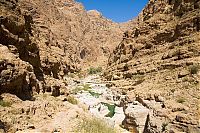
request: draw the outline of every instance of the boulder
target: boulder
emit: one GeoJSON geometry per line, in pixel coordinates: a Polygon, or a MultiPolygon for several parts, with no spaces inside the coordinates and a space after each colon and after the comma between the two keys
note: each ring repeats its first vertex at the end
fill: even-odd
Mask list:
{"type": "Polygon", "coordinates": [[[33,72],[33,68],[30,64],[26,62],[21,60],[14,55],[6,46],[0,45],[0,53],[4,53],[5,54],[0,54],[0,61],[1,59],[0,66],[0,93],[11,93],[16,95],[20,98],[24,100],[33,98],[32,97],[32,89],[35,87],[37,87],[37,81],[34,73],[33,72]]]}
{"type": "Polygon", "coordinates": [[[191,73],[187,70],[184,69],[182,70],[178,73],[178,78],[181,78],[186,76],[190,74],[191,73]]]}
{"type": "Polygon", "coordinates": [[[113,76],[113,80],[120,80],[120,77],[119,76],[114,74],[113,76]]]}
{"type": "Polygon", "coordinates": [[[52,95],[53,96],[55,97],[60,96],[60,86],[53,86],[52,95]]]}
{"type": "Polygon", "coordinates": [[[138,103],[137,105],[129,104],[127,108],[125,110],[125,117],[126,115],[124,122],[123,120],[123,125],[126,127],[124,128],[131,129],[133,128],[139,132],[143,132],[147,118],[147,117],[150,112],[151,111],[142,105],[138,103]]]}
{"type": "Polygon", "coordinates": [[[116,105],[115,109],[115,113],[113,117],[112,118],[115,122],[116,125],[121,125],[122,124],[122,120],[123,122],[125,118],[124,110],[123,112],[123,107],[117,107],[116,105]]]}

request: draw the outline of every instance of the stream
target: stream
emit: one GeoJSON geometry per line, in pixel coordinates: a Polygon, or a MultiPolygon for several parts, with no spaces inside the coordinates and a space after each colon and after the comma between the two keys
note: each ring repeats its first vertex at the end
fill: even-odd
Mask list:
{"type": "MultiPolygon", "coordinates": [[[[89,111],[94,117],[104,120],[106,123],[107,124],[123,133],[128,133],[130,132],[126,130],[120,127],[120,126],[125,118],[124,110],[123,107],[120,107],[120,98],[114,94],[117,94],[107,87],[106,88],[106,84],[101,82],[101,79],[99,75],[91,75],[79,81],[79,83],[74,86],[73,84],[72,86],[75,91],[74,95],[78,101],[86,105],[87,106],[89,111]]],[[[122,97],[124,96],[119,96],[122,97]]]]}

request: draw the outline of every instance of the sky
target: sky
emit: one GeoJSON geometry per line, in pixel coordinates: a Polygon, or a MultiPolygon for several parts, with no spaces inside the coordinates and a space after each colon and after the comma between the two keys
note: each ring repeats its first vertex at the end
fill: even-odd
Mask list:
{"type": "Polygon", "coordinates": [[[115,22],[126,22],[138,16],[138,15],[142,10],[148,2],[148,0],[75,0],[79,2],[80,2],[84,5],[86,10],[96,10],[102,13],[104,17],[110,19],[115,22]]]}

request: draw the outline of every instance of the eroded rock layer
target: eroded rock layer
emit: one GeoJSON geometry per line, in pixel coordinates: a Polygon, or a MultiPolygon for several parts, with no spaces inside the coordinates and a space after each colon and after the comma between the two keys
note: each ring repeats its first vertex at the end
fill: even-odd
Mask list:
{"type": "MultiPolygon", "coordinates": [[[[105,73],[107,80],[111,80],[115,89],[119,88],[123,93],[127,93],[130,97],[137,97],[136,100],[143,104],[142,100],[149,100],[163,101],[164,103],[162,110],[155,108],[154,117],[160,116],[157,120],[166,117],[159,114],[166,114],[168,122],[162,125],[166,128],[167,126],[174,131],[199,132],[200,128],[198,123],[199,119],[198,109],[199,101],[199,82],[200,74],[198,69],[200,60],[199,56],[200,42],[200,0],[150,0],[148,4],[136,20],[133,22],[138,24],[135,28],[131,29],[124,33],[124,37],[120,44],[115,49],[111,55],[108,62],[108,67],[105,73]],[[158,100],[158,96],[164,98],[165,100],[158,100]]],[[[150,121],[150,115],[146,127],[145,132],[153,132],[155,128],[157,128],[156,120],[150,121]]]]}
{"type": "Polygon", "coordinates": [[[31,26],[33,22],[31,16],[24,11],[20,9],[18,4],[16,0],[11,1],[1,0],[0,3],[0,93],[8,92],[16,95],[23,99],[31,99],[31,91],[33,87],[37,89],[37,81],[36,76],[42,78],[43,78],[41,67],[39,54],[39,50],[32,32],[32,28],[31,26]]]}
{"type": "MultiPolygon", "coordinates": [[[[65,75],[79,71],[84,68],[87,67],[90,62],[93,62],[100,58],[99,64],[105,64],[107,57],[116,44],[120,42],[125,28],[105,18],[97,11],[85,11],[85,10],[81,3],[76,2],[73,0],[48,0],[50,1],[42,0],[0,0],[0,43],[1,51],[0,55],[1,59],[0,70],[0,86],[1,84],[0,93],[8,92],[16,94],[21,98],[25,99],[26,91],[30,93],[28,97],[31,97],[32,90],[39,92],[45,88],[51,87],[54,85],[48,85],[48,80],[52,78],[62,80],[65,75]]],[[[61,85],[55,85],[59,87],[61,85]]]]}

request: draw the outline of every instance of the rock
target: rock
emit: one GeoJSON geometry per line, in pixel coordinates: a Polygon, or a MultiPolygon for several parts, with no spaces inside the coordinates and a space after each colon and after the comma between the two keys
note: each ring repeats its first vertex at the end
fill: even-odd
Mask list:
{"type": "MultiPolygon", "coordinates": [[[[0,109],[1,119],[12,123],[10,129],[15,129],[15,124],[18,130],[23,130],[24,126],[31,117],[39,119],[38,122],[44,118],[46,123],[53,118],[56,111],[54,104],[49,107],[52,98],[44,102],[46,94],[41,97],[36,93],[51,91],[53,96],[59,96],[63,88],[62,81],[67,75],[69,80],[76,77],[74,73],[79,74],[81,69],[85,69],[89,66],[106,66],[107,58],[109,58],[104,76],[109,80],[116,80],[114,88],[121,89],[122,95],[126,95],[133,90],[138,96],[126,98],[120,96],[121,104],[125,109],[128,104],[128,108],[134,112],[128,112],[125,122],[129,129],[133,125],[141,131],[144,125],[145,118],[147,123],[145,126],[149,126],[149,132],[161,132],[160,123],[160,116],[156,111],[161,108],[172,109],[169,115],[176,116],[176,122],[170,123],[172,127],[177,127],[189,132],[189,128],[194,124],[193,128],[197,127],[196,122],[199,119],[197,110],[199,90],[195,81],[199,81],[198,75],[192,75],[184,70],[191,69],[190,65],[198,64],[199,60],[199,43],[200,19],[199,14],[200,4],[199,0],[166,0],[162,1],[154,0],[150,1],[137,18],[126,23],[115,23],[105,18],[97,11],[90,11],[86,12],[81,4],[73,0],[2,0],[0,3],[0,94],[5,93],[9,93],[14,94],[23,100],[33,100],[32,95],[37,95],[36,100],[40,98],[44,100],[40,104],[35,101],[20,101],[19,99],[15,101],[13,97],[7,100],[14,101],[13,106],[19,104],[18,111],[7,108],[0,109]],[[169,91],[174,89],[189,100],[183,105],[178,104],[174,101],[171,107],[166,104],[169,99],[173,100],[177,98],[174,92],[169,91]],[[193,116],[194,122],[186,123],[185,116],[178,115],[181,111],[193,116]],[[156,117],[153,119],[151,114],[147,115],[148,110],[154,109],[156,117]],[[162,97],[154,95],[158,90],[163,93],[162,97]],[[19,120],[13,112],[17,114],[23,113],[19,120]],[[186,77],[193,79],[185,81],[180,78],[186,77]],[[13,113],[10,117],[6,115],[8,111],[13,113]],[[130,108],[130,103],[136,100],[134,103],[130,108]],[[26,115],[30,115],[29,118],[25,119],[26,115]],[[44,115],[40,115],[44,113],[46,117],[40,117],[44,115]],[[110,50],[113,53],[109,54],[110,50]],[[140,112],[133,109],[138,109],[140,112]]],[[[95,108],[101,101],[96,99],[88,94],[78,94],[77,96],[90,107],[95,108]]],[[[108,92],[102,96],[113,102],[113,95],[108,92]]],[[[76,83],[67,82],[64,86],[78,84],[78,79],[76,83]]],[[[67,115],[66,112],[59,117],[58,121],[67,115]]],[[[55,107],[60,107],[64,108],[63,104],[59,104],[55,107]]],[[[84,83],[92,83],[97,81],[93,78],[92,81],[84,83]]],[[[117,101],[118,96],[114,98],[117,101]]],[[[70,115],[74,112],[69,112],[70,115]]]]}
{"type": "Polygon", "coordinates": [[[180,114],[176,115],[175,121],[176,120],[178,122],[187,122],[188,120],[186,115],[184,114],[180,114]]]}
{"type": "Polygon", "coordinates": [[[136,96],[134,92],[135,91],[131,91],[127,93],[127,96],[128,102],[132,102],[136,100],[136,96]]]}
{"type": "Polygon", "coordinates": [[[131,129],[133,127],[139,132],[143,132],[145,125],[147,117],[150,112],[150,110],[140,104],[138,105],[133,105],[129,104],[127,108],[125,110],[125,115],[126,117],[124,121],[123,120],[123,124],[127,129],[131,129]]]}
{"type": "Polygon", "coordinates": [[[164,97],[160,96],[161,95],[157,96],[159,95],[154,95],[156,103],[157,102],[164,102],[165,98],[164,100],[164,97]]]}
{"type": "Polygon", "coordinates": [[[189,108],[181,104],[178,103],[176,104],[172,107],[172,112],[186,111],[190,110],[189,109],[189,108]]]}
{"type": "Polygon", "coordinates": [[[27,129],[35,129],[35,126],[33,125],[28,125],[27,129]]]}
{"type": "Polygon", "coordinates": [[[94,108],[92,109],[91,107],[90,110],[93,114],[100,115],[100,117],[104,118],[109,112],[108,107],[103,104],[98,104],[100,105],[95,108],[97,109],[94,108]],[[95,113],[94,109],[97,110],[95,111],[99,111],[95,113]]]}
{"type": "Polygon", "coordinates": [[[1,99],[8,102],[13,103],[20,103],[23,101],[15,95],[7,93],[2,94],[0,95],[0,99],[1,99]]]}
{"type": "Polygon", "coordinates": [[[162,103],[154,101],[155,100],[149,100],[151,101],[147,100],[143,100],[144,103],[143,104],[144,106],[150,109],[154,109],[155,111],[161,109],[162,109],[162,103]]]}
{"type": "Polygon", "coordinates": [[[120,80],[120,77],[116,75],[113,75],[113,80],[120,80]]]}
{"type": "Polygon", "coordinates": [[[161,132],[167,131],[168,122],[165,122],[167,121],[160,119],[162,118],[157,118],[149,114],[148,114],[145,125],[143,132],[146,133],[157,133],[161,131],[163,131],[161,132]]]}
{"type": "Polygon", "coordinates": [[[178,74],[178,78],[181,78],[186,76],[190,74],[190,72],[186,70],[181,70],[178,74]]]}
{"type": "Polygon", "coordinates": [[[49,86],[45,85],[44,88],[45,92],[52,92],[52,90],[51,86],[49,86]]]}
{"type": "Polygon", "coordinates": [[[5,133],[5,125],[0,119],[0,133],[5,133]]]}
{"type": "Polygon", "coordinates": [[[194,125],[198,125],[198,121],[194,120],[195,119],[190,116],[186,114],[180,113],[178,114],[177,114],[175,119],[177,122],[189,124],[194,125]]]}
{"type": "Polygon", "coordinates": [[[109,88],[113,86],[113,84],[111,83],[107,83],[106,86],[107,87],[109,88]]]}
{"type": "MultiPolygon", "coordinates": [[[[199,49],[199,29],[200,22],[199,13],[200,7],[197,6],[200,2],[191,0],[187,1],[181,0],[178,2],[171,0],[162,1],[156,0],[149,0],[147,5],[136,19],[132,20],[132,28],[124,32],[124,36],[120,43],[115,47],[108,60],[107,68],[104,73],[104,75],[108,81],[112,80],[111,75],[123,75],[120,80],[121,81],[115,83],[115,87],[120,89],[121,91],[125,91],[131,95],[132,91],[123,89],[131,84],[134,88],[133,90],[136,95],[136,100],[140,102],[144,106],[152,107],[160,110],[160,104],[164,108],[171,110],[174,115],[179,112],[185,112],[196,115],[195,120],[199,117],[197,109],[198,101],[196,98],[199,97],[199,91],[198,87],[191,85],[198,83],[194,79],[195,75],[199,73],[195,71],[196,74],[190,74],[191,67],[196,70],[198,67],[194,64],[198,64],[199,59],[196,59],[200,54],[197,49],[199,49]],[[176,105],[178,96],[176,93],[180,93],[179,95],[188,100],[184,102],[184,106],[176,105]],[[171,100],[174,102],[170,108],[166,103],[171,100]],[[176,90],[173,92],[169,90],[176,90]],[[155,96],[154,94],[160,94],[155,96]],[[148,101],[154,101],[154,103],[148,101]],[[187,80],[192,79],[194,80],[187,80]]],[[[181,128],[185,129],[186,125],[177,125],[181,128]]],[[[171,113],[167,115],[170,117],[171,113]]],[[[173,127],[177,126],[175,123],[173,127]]]]}
{"type": "Polygon", "coordinates": [[[4,129],[0,129],[0,133],[5,133],[4,129]]]}
{"type": "Polygon", "coordinates": [[[11,53],[11,52],[6,46],[0,45],[0,53],[4,53],[4,52],[6,53],[0,56],[3,61],[2,63],[3,68],[1,69],[0,78],[0,93],[6,93],[4,92],[15,94],[19,97],[24,100],[27,99],[31,99],[32,95],[32,87],[33,89],[36,85],[37,87],[37,82],[33,73],[33,67],[28,63],[23,61],[18,58],[16,58],[14,54],[11,53]]]}
{"type": "Polygon", "coordinates": [[[123,122],[125,118],[124,110],[123,112],[123,107],[117,107],[116,105],[115,109],[115,113],[113,117],[112,118],[115,122],[116,125],[121,125],[122,124],[122,120],[123,122]]]}
{"type": "Polygon", "coordinates": [[[55,97],[60,96],[60,86],[53,86],[52,95],[53,96],[55,97]]]}

